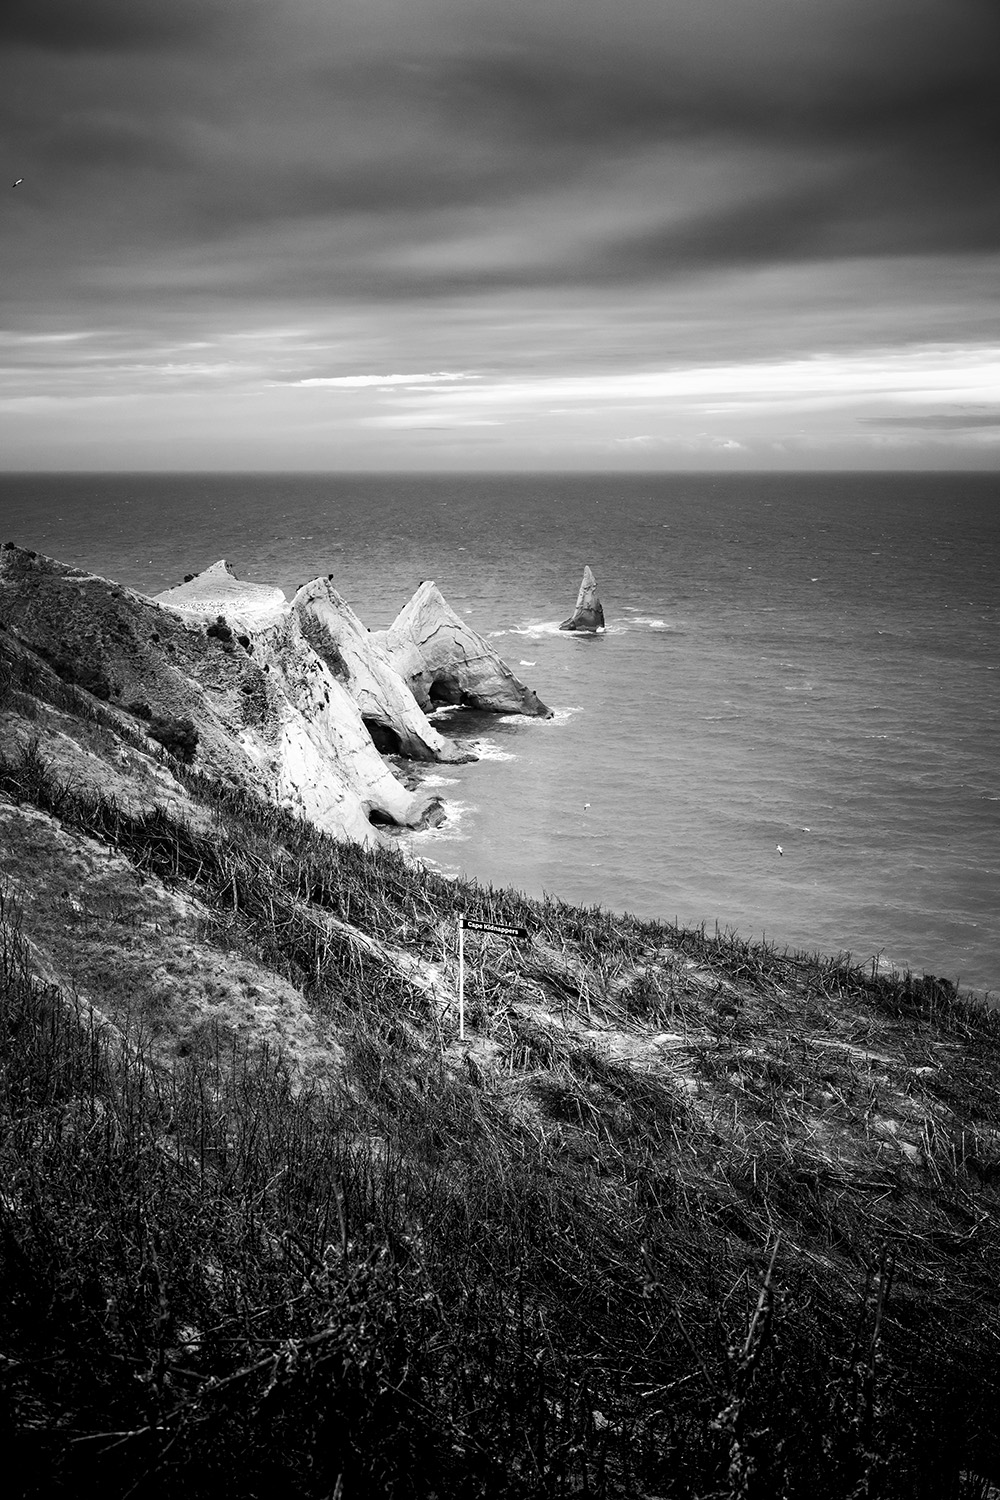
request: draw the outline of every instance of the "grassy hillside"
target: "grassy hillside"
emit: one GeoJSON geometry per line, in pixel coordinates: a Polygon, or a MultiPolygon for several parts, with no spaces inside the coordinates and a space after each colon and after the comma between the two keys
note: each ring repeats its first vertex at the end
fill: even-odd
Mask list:
{"type": "Polygon", "coordinates": [[[849,963],[445,880],[409,865],[395,849],[342,845],[241,790],[206,778],[143,735],[142,726],[0,630],[0,1421],[17,1494],[194,1497],[849,1496],[985,1497],[1000,1469],[998,1266],[1000,1262],[1000,1019],[940,982],[894,978],[849,963]],[[467,935],[468,1039],[457,1039],[455,920],[459,911],[528,927],[526,943],[467,935]]]}

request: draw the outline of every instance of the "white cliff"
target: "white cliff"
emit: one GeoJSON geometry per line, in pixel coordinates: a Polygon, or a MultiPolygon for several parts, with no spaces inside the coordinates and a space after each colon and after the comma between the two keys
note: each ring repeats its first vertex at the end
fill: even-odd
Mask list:
{"type": "Polygon", "coordinates": [[[53,663],[60,675],[102,699],[141,733],[162,725],[192,725],[198,736],[193,768],[252,789],[277,804],[289,807],[334,835],[369,843],[379,837],[373,823],[415,827],[444,815],[439,800],[403,787],[377,752],[355,701],[306,641],[287,606],[272,625],[243,642],[228,629],[213,634],[195,619],[99,577],[16,548],[0,549],[0,621],[53,663]]]}
{"type": "Polygon", "coordinates": [[[395,669],[381,644],[365,627],[328,579],[318,578],[300,588],[291,602],[291,610],[305,639],[355,701],[371,735],[380,748],[420,760],[451,762],[474,760],[475,755],[463,751],[433,727],[400,673],[395,669]]]}
{"type": "Polygon", "coordinates": [[[156,601],[183,614],[188,618],[210,624],[222,616],[226,625],[235,632],[247,633],[277,625],[287,612],[288,605],[283,591],[278,587],[239,580],[228,561],[222,559],[182,583],[155,596],[156,601]]]}
{"type": "Polygon", "coordinates": [[[278,625],[256,637],[256,656],[285,700],[278,714],[277,781],[279,799],[322,827],[336,827],[351,839],[369,840],[373,823],[412,827],[439,820],[440,800],[425,792],[413,794],[393,774],[375,746],[356,700],[304,636],[299,618],[290,612],[278,625]]]}
{"type": "Polygon", "coordinates": [[[549,711],[476,632],[451,610],[432,583],[424,583],[385,634],[368,632],[327,578],[307,584],[290,604],[280,589],[241,581],[224,559],[152,599],[93,575],[10,545],[0,550],[0,621],[46,657],[62,677],[100,698],[139,731],[183,759],[191,751],[195,770],[251,788],[338,836],[368,842],[378,838],[377,825],[416,828],[444,817],[440,798],[405,787],[379,749],[423,760],[473,760],[431,725],[425,711],[447,701],[496,712],[547,715],[549,711]]]}
{"type": "Polygon", "coordinates": [[[387,631],[374,633],[392,665],[406,681],[418,703],[426,710],[446,704],[459,704],[488,711],[548,717],[551,712],[530,688],[520,682],[489,644],[450,608],[433,581],[424,581],[387,631]]]}

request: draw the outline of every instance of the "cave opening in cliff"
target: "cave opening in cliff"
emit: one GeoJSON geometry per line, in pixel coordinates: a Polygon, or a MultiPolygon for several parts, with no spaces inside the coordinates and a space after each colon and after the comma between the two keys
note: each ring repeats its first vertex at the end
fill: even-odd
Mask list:
{"type": "Polygon", "coordinates": [[[428,695],[431,702],[435,707],[454,706],[462,705],[465,701],[464,693],[449,678],[437,678],[431,684],[428,691],[428,695]]]}
{"type": "Polygon", "coordinates": [[[447,678],[439,678],[432,683],[428,691],[428,697],[433,708],[456,707],[474,709],[479,706],[476,699],[470,696],[451,679],[447,678]]]}
{"type": "Polygon", "coordinates": [[[378,827],[384,827],[397,829],[401,826],[398,821],[381,808],[374,807],[368,810],[368,820],[371,825],[378,827]]]}
{"type": "Polygon", "coordinates": [[[403,743],[398,733],[392,728],[372,718],[363,717],[363,722],[377,750],[383,754],[403,754],[403,743]]]}

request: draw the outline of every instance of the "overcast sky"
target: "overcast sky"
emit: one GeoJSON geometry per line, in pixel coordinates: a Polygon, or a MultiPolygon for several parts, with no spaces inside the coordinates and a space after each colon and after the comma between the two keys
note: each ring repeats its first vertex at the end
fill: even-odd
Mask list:
{"type": "Polygon", "coordinates": [[[7,0],[0,18],[0,153],[0,464],[5,468],[474,468],[997,467],[1000,450],[1000,0],[7,0]]]}

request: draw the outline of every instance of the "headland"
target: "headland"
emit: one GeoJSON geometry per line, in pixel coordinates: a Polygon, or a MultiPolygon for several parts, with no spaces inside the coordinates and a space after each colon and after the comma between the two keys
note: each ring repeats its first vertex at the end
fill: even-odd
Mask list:
{"type": "Polygon", "coordinates": [[[384,637],[371,638],[326,578],[284,601],[216,566],[156,600],[11,547],[0,554],[0,1210],[5,1301],[0,1334],[11,1467],[32,1474],[33,1494],[126,1493],[502,1496],[984,1495],[998,1470],[996,1261],[1000,1250],[1000,1020],[944,983],[751,942],[444,879],[404,858],[392,833],[433,814],[393,771],[398,758],[445,759],[456,752],[426,717],[435,702],[511,694],[533,715],[545,707],[452,622],[427,584],[384,637]],[[456,934],[459,915],[528,931],[524,940],[471,931],[466,938],[466,1039],[458,1039],[456,934]]]}

